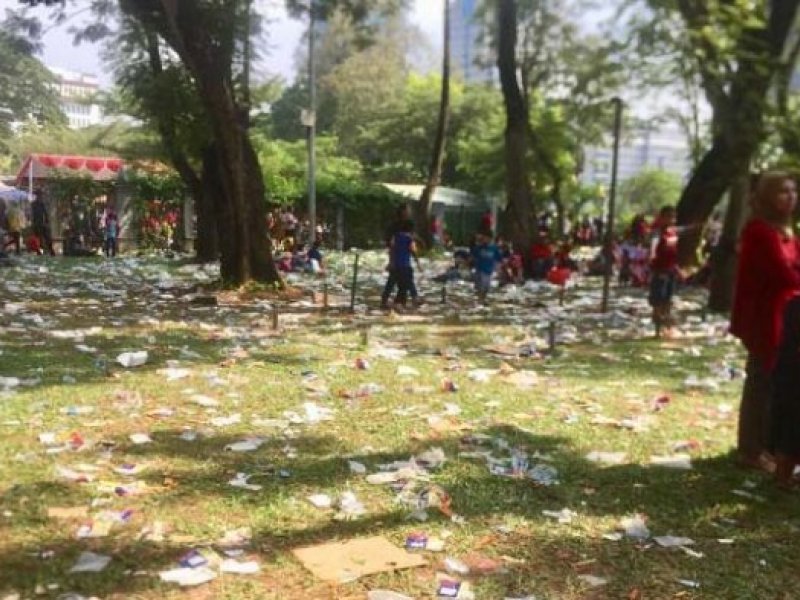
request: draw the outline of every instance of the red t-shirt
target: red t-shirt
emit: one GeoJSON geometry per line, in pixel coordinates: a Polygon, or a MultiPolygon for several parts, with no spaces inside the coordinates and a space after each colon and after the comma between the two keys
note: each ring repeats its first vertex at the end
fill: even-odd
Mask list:
{"type": "Polygon", "coordinates": [[[536,242],[531,245],[530,252],[530,256],[532,260],[547,259],[552,258],[553,254],[552,247],[548,244],[540,242],[536,242]]]}
{"type": "Polygon", "coordinates": [[[749,353],[761,361],[764,367],[771,371],[775,364],[780,337],[784,307],[790,298],[800,292],[800,239],[787,236],[765,221],[757,218],[751,220],[742,231],[738,270],[730,330],[732,334],[740,339],[749,353]]]}
{"type": "Polygon", "coordinates": [[[659,236],[651,266],[652,270],[658,272],[672,272],[677,268],[678,260],[678,231],[676,227],[671,226],[660,229],[659,236]]]}

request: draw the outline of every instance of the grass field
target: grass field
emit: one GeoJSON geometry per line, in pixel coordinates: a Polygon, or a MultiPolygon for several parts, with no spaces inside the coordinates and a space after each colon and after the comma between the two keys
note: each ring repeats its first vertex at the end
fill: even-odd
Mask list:
{"type": "MultiPolygon", "coordinates": [[[[102,598],[362,599],[369,590],[388,589],[416,598],[434,598],[445,557],[473,564],[473,573],[455,578],[469,583],[476,598],[643,598],[800,599],[800,496],[775,490],[768,477],[736,469],[731,456],[741,384],[742,355],[719,321],[702,321],[694,291],[683,293],[687,337],[665,343],[651,339],[642,292],[616,292],[611,317],[596,313],[597,289],[585,282],[568,294],[565,314],[560,313],[552,291],[497,294],[488,308],[476,307],[465,290],[451,290],[447,304],[439,304],[440,288],[422,278],[430,303],[414,313],[300,311],[302,303],[280,302],[280,330],[273,330],[271,302],[250,298],[213,307],[191,302],[185,294],[214,275],[159,258],[109,261],[29,260],[0,274],[0,598],[56,597],[71,592],[102,598]],[[429,566],[368,576],[346,583],[326,583],[312,576],[290,553],[295,547],[380,535],[399,547],[416,531],[444,540],[444,552],[422,552],[429,566]],[[349,460],[364,464],[368,473],[434,448],[442,448],[447,462],[430,472],[430,481],[450,494],[454,519],[431,506],[423,523],[391,486],[368,484],[365,474],[351,472],[349,460]],[[190,549],[216,548],[225,533],[244,528],[250,532],[241,560],[257,560],[261,571],[252,575],[222,574],[210,583],[185,589],[159,580],[158,572],[175,568],[190,549]],[[528,456],[529,466],[548,465],[557,471],[558,485],[490,473],[484,453],[509,460],[513,449],[528,456]],[[641,514],[652,536],[691,537],[693,545],[665,549],[651,539],[615,538],[623,519],[641,514]],[[350,490],[367,508],[358,518],[338,520],[335,509],[315,509],[307,496],[325,493],[335,499],[350,490]],[[100,573],[68,573],[84,550],[112,557],[100,573]],[[513,349],[545,349],[549,323],[559,317],[557,354],[512,356],[513,349]],[[651,457],[690,453],[692,470],[650,465],[651,457]],[[125,369],[114,360],[121,352],[147,350],[147,364],[125,369]],[[102,531],[103,511],[133,511],[108,531],[102,531]],[[258,436],[257,450],[236,453],[225,446],[258,436]],[[590,452],[625,453],[612,465],[589,460],[590,452]],[[241,472],[261,490],[246,490],[228,484],[241,472]],[[52,508],[85,509],[85,515],[49,515],[52,508]],[[91,524],[101,537],[77,538],[79,528],[91,524]],[[331,419],[315,422],[316,406],[332,409],[331,419]],[[565,523],[542,512],[572,510],[565,523]],[[134,444],[130,434],[149,434],[151,443],[134,444]],[[64,473],[89,475],[92,481],[71,481],[64,473]]],[[[374,307],[380,260],[365,261],[359,298],[374,307]]],[[[331,294],[346,294],[347,263],[339,261],[331,294]]]]}

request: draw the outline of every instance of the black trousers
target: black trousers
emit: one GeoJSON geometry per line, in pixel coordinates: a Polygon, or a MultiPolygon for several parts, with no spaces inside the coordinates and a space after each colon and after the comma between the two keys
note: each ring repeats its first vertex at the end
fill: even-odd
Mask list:
{"type": "Polygon", "coordinates": [[[381,298],[382,304],[386,305],[395,287],[399,288],[395,298],[395,303],[405,304],[410,294],[412,299],[416,299],[418,295],[413,276],[413,268],[409,267],[401,267],[399,268],[390,268],[388,277],[381,298]]]}

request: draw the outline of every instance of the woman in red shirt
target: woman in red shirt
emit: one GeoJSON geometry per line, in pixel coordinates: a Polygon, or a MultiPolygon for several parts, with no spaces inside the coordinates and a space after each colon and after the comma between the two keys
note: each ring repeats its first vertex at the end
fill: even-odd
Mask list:
{"type": "Polygon", "coordinates": [[[743,230],[740,241],[740,252],[735,295],[730,328],[732,334],[740,339],[748,352],[747,371],[739,417],[738,445],[739,461],[746,466],[764,468],[768,463],[765,453],[769,445],[769,421],[770,375],[775,365],[780,338],[783,313],[788,300],[800,292],[800,244],[791,229],[791,218],[797,202],[797,191],[795,182],[787,173],[765,173],[758,182],[753,200],[753,216],[743,230]]]}

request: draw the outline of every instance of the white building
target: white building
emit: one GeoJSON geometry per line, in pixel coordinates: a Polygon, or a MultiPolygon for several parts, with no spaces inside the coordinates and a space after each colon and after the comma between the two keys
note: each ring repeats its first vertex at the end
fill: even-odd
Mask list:
{"type": "MultiPolygon", "coordinates": [[[[684,136],[676,129],[665,128],[657,131],[639,131],[634,133],[627,139],[623,138],[620,146],[618,172],[618,182],[621,183],[633,177],[645,169],[658,169],[678,175],[683,181],[689,178],[692,167],[689,157],[689,149],[684,136]]],[[[611,178],[613,145],[610,139],[607,147],[588,147],[584,149],[585,161],[581,181],[587,185],[599,184],[609,188],[611,178]]]]}
{"type": "Polygon", "coordinates": [[[104,118],[102,108],[97,104],[92,102],[93,97],[101,90],[96,76],[73,72],[57,68],[49,67],[50,71],[54,74],[57,79],[56,87],[60,98],[61,107],[68,120],[70,128],[79,128],[101,124],[104,118]]]}
{"type": "Polygon", "coordinates": [[[462,77],[467,83],[484,83],[496,81],[494,62],[488,41],[482,40],[481,26],[476,20],[476,10],[480,0],[454,0],[451,10],[451,55],[454,72],[462,77]]]}

